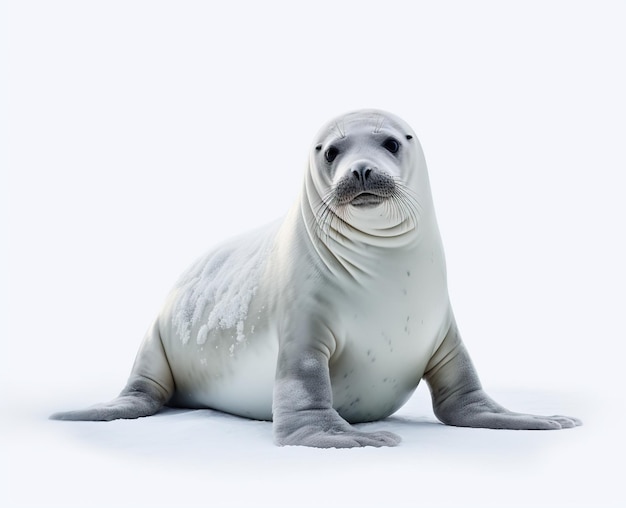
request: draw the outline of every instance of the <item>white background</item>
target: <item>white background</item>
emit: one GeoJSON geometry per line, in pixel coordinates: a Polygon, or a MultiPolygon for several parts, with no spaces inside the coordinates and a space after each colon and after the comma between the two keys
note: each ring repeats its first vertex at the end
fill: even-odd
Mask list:
{"type": "Polygon", "coordinates": [[[620,1],[428,2],[381,0],[376,2],[24,1],[2,4],[3,78],[8,74],[7,114],[2,113],[2,318],[1,322],[2,466],[0,500],[8,506],[624,506],[621,467],[624,454],[624,243],[626,146],[625,7],[620,1]],[[406,119],[418,133],[425,152],[448,262],[450,291],[460,328],[486,388],[512,409],[571,414],[585,420],[582,428],[559,432],[507,432],[447,428],[435,423],[424,386],[396,417],[367,428],[394,430],[405,438],[398,449],[337,451],[273,447],[270,424],[237,419],[211,412],[168,412],[152,418],[127,422],[73,424],[45,420],[52,411],[80,407],[112,397],[122,388],[143,334],[180,271],[215,242],[282,216],[298,195],[310,141],[321,124],[337,114],[360,107],[385,108],[406,119]]]}

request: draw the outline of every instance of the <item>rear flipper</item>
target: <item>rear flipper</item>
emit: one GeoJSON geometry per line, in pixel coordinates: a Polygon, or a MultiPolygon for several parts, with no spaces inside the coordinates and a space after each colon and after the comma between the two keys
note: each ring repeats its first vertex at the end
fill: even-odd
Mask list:
{"type": "Polygon", "coordinates": [[[109,421],[117,419],[132,419],[140,417],[153,415],[163,406],[169,397],[165,396],[162,387],[158,387],[152,380],[137,378],[127,385],[117,398],[105,403],[97,404],[86,409],[54,413],[49,418],[55,420],[86,421],[109,421]]]}
{"type": "Polygon", "coordinates": [[[170,399],[174,391],[174,383],[170,368],[163,347],[156,322],[146,336],[138,353],[128,383],[117,398],[105,403],[97,404],[87,409],[55,413],[49,419],[60,420],[87,421],[109,421],[117,419],[132,419],[154,414],[170,399]]]}

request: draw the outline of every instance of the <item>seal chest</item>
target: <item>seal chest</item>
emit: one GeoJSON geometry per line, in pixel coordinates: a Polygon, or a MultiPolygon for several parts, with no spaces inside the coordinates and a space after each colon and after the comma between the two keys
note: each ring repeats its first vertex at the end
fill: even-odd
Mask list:
{"type": "Polygon", "coordinates": [[[330,372],[333,391],[333,405],[346,420],[353,422],[371,421],[386,417],[402,406],[414,391],[423,375],[428,360],[445,336],[450,319],[444,267],[431,262],[431,256],[418,248],[407,252],[407,256],[396,256],[388,252],[379,252],[379,261],[368,277],[350,286],[344,298],[338,299],[342,326],[337,328],[337,349],[330,360],[330,372]]]}

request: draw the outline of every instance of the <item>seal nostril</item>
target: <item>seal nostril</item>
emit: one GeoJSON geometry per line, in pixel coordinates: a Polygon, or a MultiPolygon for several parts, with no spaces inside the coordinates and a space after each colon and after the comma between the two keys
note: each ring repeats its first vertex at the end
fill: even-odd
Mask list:
{"type": "Polygon", "coordinates": [[[353,178],[362,183],[365,183],[365,181],[370,179],[371,174],[374,168],[370,167],[358,167],[351,170],[353,178]]]}

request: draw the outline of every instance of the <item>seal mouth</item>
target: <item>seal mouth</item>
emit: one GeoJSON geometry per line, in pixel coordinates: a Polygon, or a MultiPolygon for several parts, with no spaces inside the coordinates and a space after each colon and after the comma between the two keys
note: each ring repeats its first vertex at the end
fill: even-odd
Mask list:
{"type": "Polygon", "coordinates": [[[353,198],[350,202],[351,206],[361,207],[373,207],[378,205],[382,203],[386,198],[382,196],[368,192],[362,192],[353,198]]]}
{"type": "Polygon", "coordinates": [[[338,181],[333,190],[334,196],[334,200],[337,205],[350,205],[361,208],[371,208],[379,205],[393,196],[396,191],[396,183],[390,175],[381,171],[367,167],[364,171],[352,170],[348,172],[338,181]]]}

